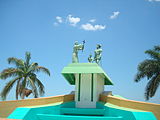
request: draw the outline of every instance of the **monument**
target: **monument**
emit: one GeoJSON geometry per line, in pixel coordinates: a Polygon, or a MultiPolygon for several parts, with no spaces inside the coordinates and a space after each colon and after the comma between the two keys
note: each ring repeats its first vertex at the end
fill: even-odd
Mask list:
{"type": "Polygon", "coordinates": [[[62,70],[62,74],[65,78],[71,85],[75,85],[75,95],[71,94],[34,99],[23,100],[17,101],[1,101],[0,108],[0,115],[6,115],[4,116],[11,119],[28,120],[157,120],[155,116],[159,119],[160,108],[159,104],[148,103],[135,101],[120,97],[110,94],[109,95],[104,92],[104,85],[113,85],[113,83],[104,71],[99,64],[101,60],[101,54],[102,52],[101,45],[98,44],[96,50],[94,51],[95,55],[93,59],[92,56],[89,56],[89,63],[79,63],[78,56],[78,51],[84,49],[84,44],[78,44],[78,42],[75,42],[72,59],[72,63],[68,65],[62,70]],[[14,107],[16,109],[13,111],[14,107]],[[98,96],[101,94],[101,97],[98,96]]]}
{"type": "MultiPolygon", "coordinates": [[[[101,59],[101,55],[102,51],[101,46],[100,44],[97,44],[97,48],[95,51],[94,61],[97,63],[77,63],[79,62],[78,57],[78,50],[83,50],[84,46],[84,44],[79,44],[76,41],[73,50],[72,63],[67,66],[62,70],[62,74],[65,78],[71,85],[75,85],[75,103],[77,108],[96,108],[96,102],[98,101],[99,97],[99,96],[104,90],[104,85],[113,85],[113,83],[111,80],[104,71],[99,65],[99,63],[101,59]]],[[[92,57],[91,55],[90,57],[92,57]]]]}

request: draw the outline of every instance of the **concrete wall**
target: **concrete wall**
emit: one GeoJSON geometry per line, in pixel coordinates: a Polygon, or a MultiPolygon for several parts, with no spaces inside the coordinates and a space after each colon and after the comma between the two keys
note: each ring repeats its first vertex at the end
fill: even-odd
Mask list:
{"type": "Polygon", "coordinates": [[[81,77],[79,77],[79,74],[76,74],[75,92],[75,95],[76,107],[81,108],[96,108],[96,103],[99,99],[99,94],[103,92],[104,90],[104,80],[103,76],[102,76],[99,74],[93,74],[93,77],[92,76],[92,74],[81,74],[81,77]],[[80,91],[80,102],[78,99],[79,93],[79,89],[80,91]],[[79,78],[81,78],[81,79],[79,83],[79,78]],[[92,78],[93,78],[93,84],[92,82],[92,78]],[[79,84],[80,82],[80,85],[79,84]],[[80,90],[79,88],[80,87],[80,90]]]}
{"type": "MultiPolygon", "coordinates": [[[[94,106],[96,107],[96,103],[95,105],[91,103],[91,74],[81,74],[81,83],[80,88],[81,86],[80,91],[80,101],[76,101],[76,107],[81,108],[87,108],[85,107],[90,108],[94,106]]],[[[78,94],[77,95],[78,97],[78,94]]]]}
{"type": "Polygon", "coordinates": [[[78,85],[79,79],[78,78],[78,74],[75,74],[75,101],[78,101],[78,85]]]}
{"type": "Polygon", "coordinates": [[[52,104],[50,103],[62,102],[73,101],[74,99],[74,95],[63,95],[59,96],[49,97],[40,98],[28,99],[22,100],[6,101],[0,101],[0,116],[1,118],[5,117],[4,118],[8,117],[9,113],[10,115],[14,109],[18,107],[32,106],[39,105],[52,104]]]}
{"type": "Polygon", "coordinates": [[[115,97],[110,95],[106,96],[104,95],[100,95],[100,101],[101,101],[113,104],[118,106],[123,107],[134,109],[146,111],[150,111],[151,112],[156,116],[158,120],[160,120],[160,104],[149,103],[137,101],[129,100],[121,98],[115,97]]]}
{"type": "Polygon", "coordinates": [[[96,92],[95,90],[96,96],[96,103],[99,99],[99,95],[104,91],[104,77],[100,74],[95,74],[97,75],[96,84],[96,92]]]}
{"type": "MultiPolygon", "coordinates": [[[[96,101],[91,102],[91,74],[81,74],[80,87],[80,102],[78,99],[79,94],[78,96],[79,91],[78,93],[79,89],[79,75],[76,75],[76,81],[75,92],[76,90],[75,95],[76,107],[79,108],[95,108],[96,106],[96,101]]],[[[93,82],[95,81],[94,79],[93,82]]]]}
{"type": "MultiPolygon", "coordinates": [[[[1,101],[0,104],[0,117],[3,118],[7,117],[15,108],[20,107],[29,106],[42,105],[54,103],[58,102],[62,102],[73,101],[74,99],[74,95],[60,95],[62,96],[47,97],[43,98],[29,99],[14,101],[1,101]]],[[[153,112],[156,117],[160,120],[160,104],[149,103],[136,101],[124,99],[112,96],[100,95],[100,101],[107,102],[118,106],[123,107],[134,109],[140,110],[153,112]]]]}

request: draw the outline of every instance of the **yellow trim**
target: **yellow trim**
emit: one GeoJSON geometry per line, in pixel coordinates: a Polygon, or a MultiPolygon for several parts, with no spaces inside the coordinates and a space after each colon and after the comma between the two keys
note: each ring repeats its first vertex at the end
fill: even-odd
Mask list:
{"type": "Polygon", "coordinates": [[[59,105],[65,102],[57,102],[55,103],[42,105],[29,106],[25,106],[25,108],[32,108],[43,107],[52,106],[59,105]]]}
{"type": "MultiPolygon", "coordinates": [[[[5,118],[11,113],[12,113],[12,111],[18,107],[37,107],[41,106],[41,107],[53,104],[60,104],[64,102],[71,101],[75,100],[74,99],[74,95],[61,95],[59,96],[47,97],[41,98],[27,99],[23,100],[5,101],[0,101],[0,117],[5,118]]],[[[138,110],[148,111],[153,113],[157,118],[159,120],[160,120],[160,104],[149,103],[137,101],[129,100],[112,96],[110,95],[106,96],[104,95],[100,95],[100,101],[102,101],[106,103],[108,103],[121,107],[133,109],[138,110]]]]}
{"type": "Polygon", "coordinates": [[[120,107],[129,108],[137,110],[140,110],[152,112],[157,118],[159,120],[160,120],[160,104],[150,103],[137,101],[129,100],[121,98],[115,97],[110,95],[106,96],[102,94],[101,96],[100,94],[100,101],[102,101],[106,103],[108,103],[119,106],[120,107]]]}
{"type": "Polygon", "coordinates": [[[64,103],[62,102],[73,101],[74,99],[74,95],[61,95],[59,96],[47,97],[39,98],[29,99],[21,100],[5,101],[0,101],[0,117],[4,118],[8,117],[8,115],[12,113],[12,111],[18,107],[34,107],[43,105],[43,106],[45,105],[57,103],[61,102],[64,103]]]}

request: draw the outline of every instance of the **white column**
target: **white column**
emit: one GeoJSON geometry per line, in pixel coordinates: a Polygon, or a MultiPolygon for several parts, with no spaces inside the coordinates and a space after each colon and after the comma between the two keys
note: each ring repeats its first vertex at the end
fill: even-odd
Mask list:
{"type": "Polygon", "coordinates": [[[80,74],[80,76],[78,75],[76,75],[76,93],[75,95],[76,107],[83,108],[95,108],[96,106],[96,101],[94,99],[94,75],[93,78],[93,82],[92,79],[92,74],[80,74]]]}

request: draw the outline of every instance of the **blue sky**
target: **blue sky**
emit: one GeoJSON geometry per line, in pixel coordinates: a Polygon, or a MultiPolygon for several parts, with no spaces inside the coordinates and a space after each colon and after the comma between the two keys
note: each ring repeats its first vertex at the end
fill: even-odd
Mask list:
{"type": "MultiPolygon", "coordinates": [[[[97,43],[102,44],[103,53],[102,58],[102,67],[114,83],[114,86],[106,86],[104,90],[112,90],[114,94],[117,94],[130,99],[144,101],[144,90],[147,82],[146,78],[137,84],[133,80],[137,70],[137,64],[149,57],[143,53],[144,51],[151,48],[155,45],[160,45],[160,0],[82,0],[13,0],[0,0],[0,46],[0,71],[11,66],[7,64],[6,58],[13,56],[19,58],[24,58],[25,51],[30,51],[32,55],[32,61],[37,62],[41,65],[46,67],[51,71],[51,76],[49,77],[43,74],[38,75],[44,84],[46,93],[45,96],[51,96],[67,94],[74,90],[74,86],[72,86],[65,80],[61,74],[62,69],[72,61],[72,53],[73,45],[76,40],[80,43],[84,40],[86,40],[85,49],[83,53],[80,50],[79,55],[80,62],[87,62],[87,58],[89,54],[94,52],[97,43]]],[[[156,94],[149,102],[160,103],[160,90],[159,88],[156,94]]],[[[10,100],[15,99],[14,87],[7,99],[10,100]]],[[[0,83],[0,89],[1,91],[5,84],[9,79],[5,81],[1,80],[0,83]]]]}

